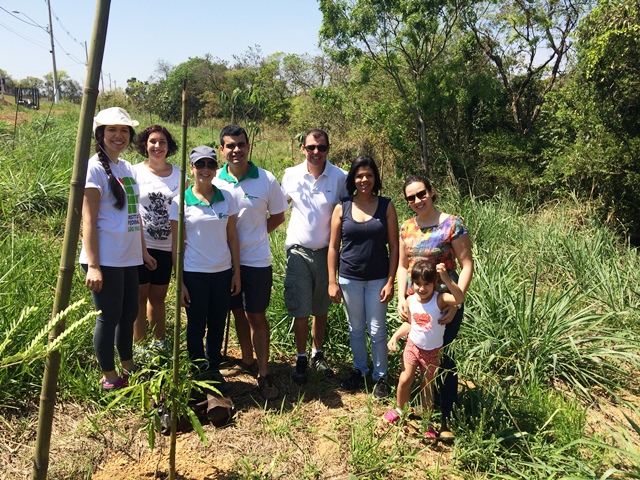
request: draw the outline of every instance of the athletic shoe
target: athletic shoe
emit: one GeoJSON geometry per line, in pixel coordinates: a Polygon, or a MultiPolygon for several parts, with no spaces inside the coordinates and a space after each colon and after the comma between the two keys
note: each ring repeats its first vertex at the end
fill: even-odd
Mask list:
{"type": "Polygon", "coordinates": [[[333,371],[328,365],[324,357],[323,352],[317,352],[311,359],[311,363],[316,371],[323,373],[326,377],[330,377],[334,375],[333,371]]]}
{"type": "Polygon", "coordinates": [[[121,376],[122,378],[126,383],[128,387],[128,385],[131,377],[137,373],[139,369],[137,365],[134,365],[133,369],[128,370],[124,368],[122,368],[122,374],[121,376]]]}
{"type": "Polygon", "coordinates": [[[396,409],[391,409],[384,414],[383,418],[387,421],[393,424],[393,423],[397,423],[400,418],[400,416],[396,409]]]}
{"type": "Polygon", "coordinates": [[[301,385],[305,384],[307,380],[306,372],[308,363],[307,356],[303,357],[298,357],[296,362],[296,366],[292,370],[291,374],[291,378],[296,384],[301,385]]]}
{"type": "Polygon", "coordinates": [[[346,390],[353,392],[363,387],[364,383],[364,378],[361,372],[357,369],[353,369],[353,370],[350,376],[341,382],[341,387],[346,390]]]}
{"type": "Polygon", "coordinates": [[[128,386],[127,380],[119,376],[114,380],[111,381],[106,379],[107,378],[103,376],[100,381],[102,388],[102,393],[108,393],[117,389],[124,388],[128,386]]]}
{"type": "Polygon", "coordinates": [[[273,400],[277,398],[279,394],[279,389],[274,385],[272,374],[268,374],[263,377],[258,377],[258,384],[261,396],[266,400],[273,400]]]}
{"type": "Polygon", "coordinates": [[[169,344],[167,340],[166,339],[160,340],[155,339],[150,342],[150,348],[151,350],[168,352],[169,350],[169,344]]]}
{"type": "Polygon", "coordinates": [[[447,444],[453,443],[455,439],[455,435],[449,430],[441,430],[438,439],[444,443],[449,443],[447,444]]]}
{"type": "Polygon", "coordinates": [[[216,371],[214,372],[209,372],[207,375],[208,379],[213,381],[214,383],[213,385],[223,396],[228,393],[233,389],[232,385],[226,381],[220,372],[216,371]]]}
{"type": "Polygon", "coordinates": [[[376,383],[373,389],[373,394],[374,398],[379,399],[385,398],[389,396],[389,388],[385,377],[381,377],[376,383]]]}

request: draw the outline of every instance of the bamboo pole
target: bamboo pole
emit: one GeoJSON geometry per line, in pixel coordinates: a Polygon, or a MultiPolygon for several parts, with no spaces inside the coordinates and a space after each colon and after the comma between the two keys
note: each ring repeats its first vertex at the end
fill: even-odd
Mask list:
{"type": "MultiPolygon", "coordinates": [[[[92,123],[98,96],[98,82],[105,46],[110,6],[110,0],[97,0],[92,37],[90,57],[87,70],[77,134],[73,168],[65,227],[65,233],[52,314],[52,318],[69,305],[80,227],[84,187],[92,136],[92,123]]],[[[34,480],[45,480],[47,476],[51,435],[60,363],[60,352],[53,351],[47,355],[41,391],[37,434],[32,474],[34,480]]],[[[65,322],[61,321],[49,334],[48,341],[50,345],[65,329],[65,322]]]]}
{"type": "MultiPolygon", "coordinates": [[[[182,133],[181,148],[179,209],[178,224],[178,234],[176,254],[176,265],[174,266],[176,275],[176,296],[174,330],[173,355],[173,382],[172,389],[177,389],[179,384],[179,370],[180,336],[183,271],[184,233],[184,200],[186,173],[187,139],[187,78],[183,79],[182,98],[182,133]]],[[[177,403],[172,401],[171,420],[170,447],[170,457],[169,480],[175,480],[176,473],[175,468],[176,440],[178,409],[177,403]]]]}

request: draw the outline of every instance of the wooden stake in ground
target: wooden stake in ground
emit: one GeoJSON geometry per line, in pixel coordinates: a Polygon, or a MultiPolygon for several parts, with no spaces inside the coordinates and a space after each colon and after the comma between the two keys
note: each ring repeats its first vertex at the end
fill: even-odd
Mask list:
{"type": "MultiPolygon", "coordinates": [[[[85,181],[92,136],[92,125],[98,94],[98,82],[105,46],[110,6],[110,0],[97,0],[90,54],[84,89],[74,155],[74,162],[65,227],[65,233],[52,314],[52,318],[67,307],[69,303],[79,235],[85,181]]],[[[47,476],[51,435],[60,363],[60,354],[57,350],[47,354],[41,392],[36,443],[32,474],[34,480],[44,480],[47,476]]],[[[48,342],[52,343],[65,329],[65,322],[61,321],[49,334],[48,342]]]]}
{"type": "MultiPolygon", "coordinates": [[[[183,79],[182,100],[182,132],[181,149],[179,206],[178,225],[178,235],[176,253],[176,265],[174,266],[176,277],[176,295],[173,352],[173,382],[172,389],[178,388],[179,382],[179,366],[181,313],[183,268],[184,240],[184,200],[186,173],[187,139],[187,109],[186,105],[187,93],[187,78],[183,79]]],[[[170,442],[170,455],[169,480],[175,480],[175,474],[176,438],[177,430],[178,408],[176,402],[172,402],[170,442]]]]}

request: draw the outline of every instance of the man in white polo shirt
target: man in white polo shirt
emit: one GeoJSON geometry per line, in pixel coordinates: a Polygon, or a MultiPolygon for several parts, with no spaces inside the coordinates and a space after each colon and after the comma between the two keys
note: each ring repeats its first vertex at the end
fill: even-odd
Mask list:
{"type": "Polygon", "coordinates": [[[330,149],[328,133],[314,128],[305,134],[302,152],[305,156],[305,161],[294,167],[286,169],[281,184],[282,191],[292,207],[291,216],[286,235],[287,265],[284,287],[285,291],[285,302],[289,315],[294,316],[294,333],[297,351],[296,365],[292,371],[292,380],[300,385],[305,383],[308,362],[306,352],[309,329],[309,316],[314,315],[311,329],[312,339],[312,365],[327,376],[334,374],[327,364],[322,351],[329,307],[327,255],[330,235],[330,224],[334,207],[346,194],[346,172],[326,161],[330,149]]]}
{"type": "Polygon", "coordinates": [[[271,256],[268,233],[284,222],[288,205],[273,174],[249,162],[250,145],[246,131],[238,125],[228,125],[220,132],[220,152],[226,163],[218,172],[213,182],[218,188],[230,192],[238,204],[239,212],[236,226],[239,238],[242,291],[240,295],[232,297],[230,307],[234,315],[237,334],[242,353],[242,361],[222,373],[232,374],[241,372],[258,373],[258,383],[261,395],[268,400],[276,399],[279,393],[269,373],[268,367],[270,334],[265,312],[269,304],[272,285],[271,256]],[[257,366],[253,356],[254,348],[257,356],[257,366]]]}

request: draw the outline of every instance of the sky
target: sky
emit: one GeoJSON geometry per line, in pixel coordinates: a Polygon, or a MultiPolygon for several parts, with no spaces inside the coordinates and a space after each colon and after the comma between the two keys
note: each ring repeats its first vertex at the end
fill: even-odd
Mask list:
{"type": "MultiPolygon", "coordinates": [[[[242,55],[251,47],[259,46],[264,57],[274,53],[319,54],[318,35],[322,19],[317,0],[256,0],[234,1],[202,0],[111,0],[108,30],[102,68],[104,89],[126,87],[126,80],[133,77],[143,81],[155,77],[158,59],[175,66],[192,58],[209,54],[213,57],[233,62],[233,55],[242,55]]],[[[0,67],[16,81],[31,75],[40,78],[52,71],[47,0],[0,0],[0,67]]],[[[57,71],[66,71],[68,75],[82,85],[86,76],[85,41],[89,51],[97,2],[93,0],[50,0],[51,7],[57,71]]]]}

